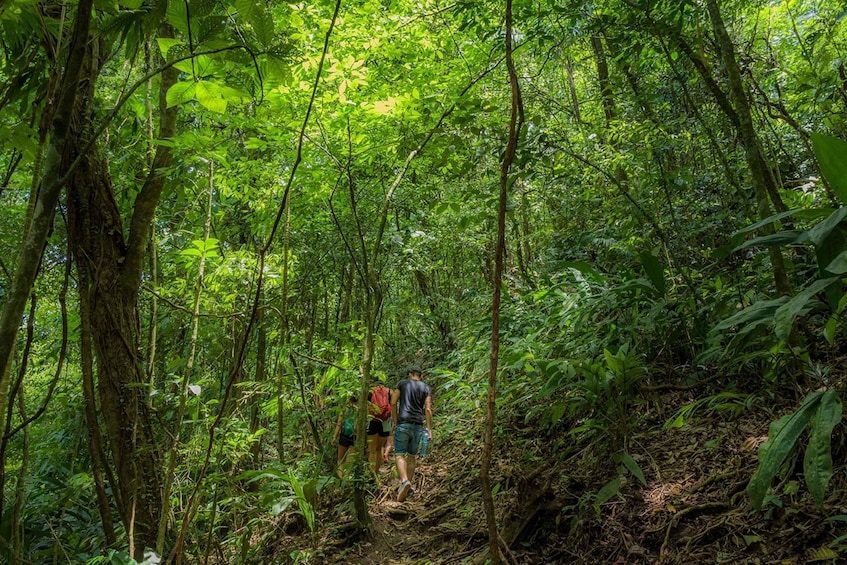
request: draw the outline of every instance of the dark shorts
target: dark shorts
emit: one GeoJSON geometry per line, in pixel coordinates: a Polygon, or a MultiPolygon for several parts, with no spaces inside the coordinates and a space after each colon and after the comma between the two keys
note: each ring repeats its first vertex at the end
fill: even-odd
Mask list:
{"type": "Polygon", "coordinates": [[[356,437],[355,435],[351,436],[342,434],[339,436],[338,445],[345,447],[350,447],[354,445],[356,437]]]}
{"type": "Polygon", "coordinates": [[[410,455],[417,455],[418,451],[418,447],[423,433],[423,425],[412,423],[401,423],[396,426],[395,432],[394,447],[395,455],[401,456],[410,455]]]}
{"type": "Polygon", "coordinates": [[[385,430],[384,422],[380,420],[376,419],[372,419],[369,423],[367,431],[367,435],[378,435],[382,437],[389,437],[390,431],[385,430]]]}

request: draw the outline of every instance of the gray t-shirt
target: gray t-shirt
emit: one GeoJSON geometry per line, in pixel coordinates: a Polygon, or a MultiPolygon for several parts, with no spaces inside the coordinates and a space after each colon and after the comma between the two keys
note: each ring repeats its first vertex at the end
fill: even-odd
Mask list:
{"type": "Polygon", "coordinates": [[[425,402],[427,397],[431,397],[431,388],[423,381],[406,378],[397,383],[396,389],[399,390],[398,411],[398,423],[408,423],[425,424],[425,402]]]}

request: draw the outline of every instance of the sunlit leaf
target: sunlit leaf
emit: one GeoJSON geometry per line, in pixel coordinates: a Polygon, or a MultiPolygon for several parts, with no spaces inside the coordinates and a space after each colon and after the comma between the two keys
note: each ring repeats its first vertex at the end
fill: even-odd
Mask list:
{"type": "Polygon", "coordinates": [[[168,107],[171,107],[183,104],[194,99],[196,88],[196,83],[192,81],[188,81],[184,82],[179,82],[173,85],[168,91],[166,96],[168,107]]]}

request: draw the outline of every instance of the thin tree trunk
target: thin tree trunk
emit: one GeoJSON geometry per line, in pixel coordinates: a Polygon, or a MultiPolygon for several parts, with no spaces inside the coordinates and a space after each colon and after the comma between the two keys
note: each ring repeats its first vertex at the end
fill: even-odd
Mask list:
{"type": "MultiPolygon", "coordinates": [[[[721,57],[727,72],[730,92],[739,121],[739,130],[744,147],[747,163],[750,171],[760,220],[772,216],[762,149],[753,125],[752,116],[735,54],[735,48],[727,31],[716,0],[706,0],[713,28],[720,50],[721,57]]],[[[791,295],[791,289],[786,272],[781,249],[777,246],[773,245],[768,247],[773,269],[776,291],[781,295],[791,295]]],[[[768,224],[760,230],[766,235],[774,233],[773,224],[768,224]]]]}
{"type": "Polygon", "coordinates": [[[509,172],[516,153],[519,132],[523,116],[520,91],[512,54],[512,0],[507,0],[505,18],[505,54],[511,90],[511,108],[509,126],[509,138],[500,169],[500,181],[497,240],[495,250],[495,268],[493,284],[491,345],[484,441],[480,467],[480,478],[483,502],[489,538],[489,556],[493,565],[499,565],[501,560],[499,536],[493,498],[490,474],[494,426],[496,415],[496,396],[499,350],[500,312],[501,292],[505,246],[506,212],[507,205],[509,172]]]}
{"type": "Polygon", "coordinates": [[[574,77],[574,70],[572,58],[568,54],[566,61],[566,66],[569,92],[570,94],[574,118],[575,122],[578,126],[582,125],[582,121],[579,102],[574,77]]]}
{"type": "MultiPolygon", "coordinates": [[[[267,331],[265,317],[265,312],[266,306],[262,302],[259,307],[256,321],[258,334],[258,338],[256,354],[256,367],[255,382],[258,386],[265,382],[266,378],[267,352],[267,331]]],[[[260,464],[262,443],[261,436],[257,437],[255,435],[260,426],[260,396],[251,400],[249,427],[250,437],[255,438],[250,450],[254,469],[258,469],[260,464]]],[[[259,298],[264,303],[264,296],[260,296],[259,298]]]]}
{"type": "MultiPolygon", "coordinates": [[[[290,231],[291,205],[288,192],[285,196],[286,217],[284,230],[283,253],[282,309],[281,322],[281,340],[284,350],[288,351],[290,347],[291,333],[288,307],[290,246],[290,231]]],[[[277,449],[280,463],[284,460],[284,381],[286,362],[286,358],[281,356],[278,363],[277,372],[277,449]]]]}
{"type": "MultiPolygon", "coordinates": [[[[28,427],[23,428],[23,434],[21,450],[21,459],[16,488],[13,510],[12,527],[13,531],[12,538],[12,556],[20,556],[24,554],[25,541],[24,537],[26,530],[21,520],[22,511],[25,499],[26,491],[26,480],[28,471],[29,455],[29,436],[28,427]]],[[[17,396],[19,412],[19,416],[22,422],[27,421],[27,414],[23,386],[17,396]]]]}
{"type": "MultiPolygon", "coordinates": [[[[80,0],[75,17],[73,32],[69,43],[67,63],[64,70],[58,103],[52,121],[50,141],[44,159],[44,169],[29,228],[26,232],[19,252],[14,277],[5,300],[0,321],[0,376],[5,375],[10,363],[18,329],[30,290],[34,282],[45,244],[52,225],[55,208],[62,188],[63,175],[67,166],[68,140],[86,50],[84,46],[88,42],[93,0],[80,0]]],[[[0,380],[0,398],[7,393],[2,387],[8,387],[8,380],[0,380]]],[[[0,419],[0,438],[6,433],[4,425],[0,419]]]]}
{"type": "MultiPolygon", "coordinates": [[[[189,340],[189,349],[179,392],[179,404],[173,421],[172,442],[168,454],[167,466],[163,479],[163,485],[161,507],[156,544],[156,549],[158,556],[163,554],[168,522],[171,511],[171,496],[182,431],[184,417],[186,410],[195,360],[199,329],[201,295],[204,286],[206,255],[204,251],[199,257],[198,272],[194,290],[193,304],[191,320],[191,332],[189,340]]],[[[204,243],[208,241],[210,234],[213,196],[214,190],[214,161],[209,161],[208,194],[203,235],[204,243]]]]}
{"type": "Polygon", "coordinates": [[[616,116],[612,91],[611,86],[607,61],[603,45],[602,38],[598,35],[592,35],[590,42],[594,54],[597,71],[601,97],[607,129],[616,116]]]}
{"type": "Polygon", "coordinates": [[[426,275],[421,269],[415,269],[413,273],[417,282],[421,293],[434,320],[437,329],[441,338],[442,346],[446,352],[455,349],[455,342],[453,338],[452,331],[446,312],[441,308],[439,308],[440,300],[432,291],[426,275]]]}

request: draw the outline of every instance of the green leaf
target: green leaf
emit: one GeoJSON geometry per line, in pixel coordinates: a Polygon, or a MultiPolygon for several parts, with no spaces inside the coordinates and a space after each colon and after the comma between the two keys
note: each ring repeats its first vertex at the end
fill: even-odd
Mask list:
{"type": "Polygon", "coordinates": [[[610,481],[599,490],[595,496],[594,507],[598,514],[600,513],[600,506],[615,496],[619,494],[621,482],[619,478],[616,478],[610,481]]]}
{"type": "Polygon", "coordinates": [[[797,215],[808,211],[807,210],[799,209],[794,209],[788,211],[779,213],[771,216],[741,229],[733,233],[732,236],[734,238],[739,235],[743,235],[754,231],[766,225],[770,224],[788,217],[797,215]]]}
{"type": "Polygon", "coordinates": [[[776,335],[784,341],[788,340],[795,318],[806,306],[809,301],[818,293],[839,279],[837,278],[828,278],[817,281],[799,293],[777,309],[774,315],[775,329],[776,335]]]}
{"type": "Polygon", "coordinates": [[[781,418],[769,426],[769,439],[759,447],[759,467],[750,480],[747,486],[746,491],[751,498],[754,508],[760,511],[765,496],[774,478],[788,455],[795,445],[800,434],[813,417],[823,392],[817,391],[808,396],[798,410],[781,418]]]}
{"type": "Polygon", "coordinates": [[[263,47],[267,47],[273,42],[274,34],[274,20],[268,11],[265,3],[252,0],[236,0],[236,7],[240,16],[249,24],[260,43],[263,47]]]}
{"type": "Polygon", "coordinates": [[[196,88],[196,83],[192,81],[185,82],[179,82],[173,85],[168,91],[166,97],[168,107],[176,106],[187,102],[193,100],[196,88]]]}
{"type": "Polygon", "coordinates": [[[660,296],[664,296],[666,292],[666,283],[662,264],[656,256],[649,252],[639,252],[639,258],[643,267],[651,282],[658,292],[660,296]]]}
{"type": "Polygon", "coordinates": [[[819,246],[847,215],[847,207],[842,207],[837,209],[824,220],[808,231],[809,239],[814,245],[819,246]]]}
{"type": "Polygon", "coordinates": [[[826,488],[833,474],[832,466],[831,439],[832,430],[842,419],[842,403],[836,392],[828,389],[821,398],[819,406],[812,424],[809,443],[804,456],[804,472],[807,485],[812,496],[819,508],[823,508],[823,501],[826,488]]]}
{"type": "Polygon", "coordinates": [[[579,272],[587,278],[600,282],[605,281],[605,277],[593,268],[591,264],[587,262],[564,262],[558,265],[562,269],[571,269],[579,272]]]}
{"type": "Polygon", "coordinates": [[[808,562],[827,561],[833,561],[839,559],[839,554],[831,548],[826,547],[822,547],[813,552],[808,562]]]}
{"type": "Polygon", "coordinates": [[[834,258],[825,268],[826,271],[835,274],[843,274],[847,273],[847,251],[843,251],[834,258]]]}
{"type": "Polygon", "coordinates": [[[784,245],[798,243],[802,243],[808,241],[808,232],[801,230],[786,230],[774,234],[757,237],[747,241],[739,245],[732,250],[733,252],[753,247],[769,246],[774,245],[784,245]]]}
{"type": "Polygon", "coordinates": [[[628,452],[625,451],[618,455],[619,462],[634,476],[636,477],[643,486],[647,486],[646,478],[642,470],[638,464],[628,452]]]}
{"type": "Polygon", "coordinates": [[[828,343],[833,344],[837,327],[837,316],[833,315],[827,321],[824,328],[823,334],[825,338],[828,343]]]}
{"type": "Polygon", "coordinates": [[[227,101],[221,95],[219,86],[213,82],[205,81],[196,82],[195,96],[200,104],[210,110],[217,113],[225,113],[227,106],[227,101]]]}
{"type": "Polygon", "coordinates": [[[171,38],[158,38],[156,39],[163,58],[167,60],[168,51],[174,46],[178,46],[184,44],[184,42],[180,40],[171,38]]]}
{"type": "Polygon", "coordinates": [[[824,176],[840,200],[842,204],[847,204],[847,142],[835,137],[813,132],[811,135],[813,150],[817,158],[824,176]]]}
{"type": "Polygon", "coordinates": [[[765,320],[771,320],[775,311],[789,299],[786,297],[782,297],[772,300],[761,300],[756,302],[717,324],[710,332],[715,334],[736,326],[743,326],[765,320]]]}

